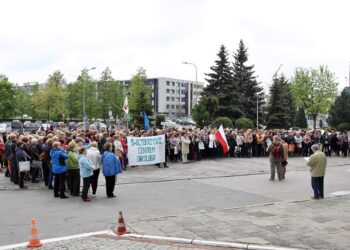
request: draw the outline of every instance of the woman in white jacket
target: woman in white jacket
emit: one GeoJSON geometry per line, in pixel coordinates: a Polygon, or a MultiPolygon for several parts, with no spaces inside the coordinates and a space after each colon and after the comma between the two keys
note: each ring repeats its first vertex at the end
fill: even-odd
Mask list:
{"type": "Polygon", "coordinates": [[[189,152],[189,145],[191,141],[190,140],[186,132],[184,132],[181,138],[182,150],[182,157],[183,163],[188,163],[188,159],[187,159],[189,152]]]}
{"type": "Polygon", "coordinates": [[[97,147],[97,143],[95,142],[91,142],[90,147],[87,151],[87,157],[91,162],[93,166],[94,170],[93,171],[93,176],[91,177],[92,195],[96,197],[96,193],[98,184],[98,179],[100,171],[101,165],[101,156],[100,152],[97,147]]]}

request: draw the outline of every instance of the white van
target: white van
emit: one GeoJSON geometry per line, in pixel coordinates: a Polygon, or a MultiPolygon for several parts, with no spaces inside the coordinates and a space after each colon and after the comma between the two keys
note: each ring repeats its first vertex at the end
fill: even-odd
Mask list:
{"type": "Polygon", "coordinates": [[[11,124],[9,123],[0,123],[0,133],[6,133],[4,132],[8,133],[11,133],[12,131],[11,124]]]}

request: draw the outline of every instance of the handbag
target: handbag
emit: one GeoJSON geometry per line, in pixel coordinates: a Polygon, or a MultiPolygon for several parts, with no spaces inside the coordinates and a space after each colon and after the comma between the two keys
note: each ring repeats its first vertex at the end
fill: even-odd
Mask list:
{"type": "Polygon", "coordinates": [[[42,166],[42,162],[41,161],[33,160],[33,161],[31,165],[32,168],[41,168],[42,166]]]}
{"type": "Polygon", "coordinates": [[[18,162],[19,167],[19,171],[21,172],[25,172],[30,171],[30,161],[22,161],[18,162]]]}
{"type": "Polygon", "coordinates": [[[46,156],[45,152],[42,152],[39,156],[39,160],[42,161],[46,161],[46,156]]]}
{"type": "Polygon", "coordinates": [[[174,154],[177,155],[178,153],[178,147],[176,145],[174,148],[174,154]]]}

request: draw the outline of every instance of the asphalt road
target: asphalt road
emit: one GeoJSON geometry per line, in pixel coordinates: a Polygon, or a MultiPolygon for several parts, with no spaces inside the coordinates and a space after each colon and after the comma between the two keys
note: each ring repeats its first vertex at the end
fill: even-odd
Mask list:
{"type": "MultiPolygon", "coordinates": [[[[83,203],[80,198],[74,197],[64,200],[53,198],[53,192],[44,189],[38,190],[0,190],[0,198],[1,202],[0,211],[0,246],[28,241],[29,237],[30,219],[36,218],[41,238],[49,238],[96,231],[105,230],[116,225],[118,212],[123,211],[126,223],[149,218],[155,218],[165,216],[187,214],[195,212],[207,212],[228,208],[282,201],[299,200],[308,199],[312,194],[310,183],[310,176],[307,168],[290,168],[286,175],[286,180],[281,182],[277,181],[272,182],[268,180],[269,176],[268,172],[260,170],[247,175],[239,176],[218,177],[208,173],[215,173],[212,169],[217,169],[226,164],[231,160],[222,161],[203,161],[200,165],[196,165],[197,170],[206,176],[197,179],[196,174],[192,169],[191,164],[186,165],[178,164],[170,168],[171,173],[178,172],[186,176],[186,168],[190,169],[188,179],[183,178],[179,180],[163,177],[160,182],[148,181],[136,183],[129,182],[116,185],[117,199],[105,199],[105,187],[100,185],[96,198],[90,203],[83,203]]],[[[334,167],[328,168],[325,180],[325,192],[326,196],[335,191],[350,190],[349,180],[350,170],[350,159],[343,159],[341,163],[337,162],[334,167]]],[[[160,173],[158,168],[148,169],[146,178],[160,173]]],[[[250,159],[244,159],[239,168],[251,167],[250,159]]],[[[267,159],[251,159],[256,164],[267,165],[267,159]]],[[[132,172],[122,174],[132,176],[137,174],[137,169],[132,172]]],[[[161,169],[163,176],[167,169],[161,169]]],[[[293,160],[290,160],[290,165],[293,166],[293,160]]],[[[142,176],[138,176],[138,180],[142,180],[142,176]]]]}

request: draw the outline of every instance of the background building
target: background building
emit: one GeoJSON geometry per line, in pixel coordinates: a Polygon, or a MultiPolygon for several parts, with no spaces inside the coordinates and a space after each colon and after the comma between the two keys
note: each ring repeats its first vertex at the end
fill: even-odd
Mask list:
{"type": "MultiPolygon", "coordinates": [[[[152,90],[152,103],[154,111],[159,114],[164,114],[170,117],[186,117],[191,116],[191,111],[192,109],[200,99],[204,84],[203,82],[196,83],[192,81],[176,79],[172,78],[161,77],[157,78],[148,78],[145,83],[146,85],[151,86],[152,90]]],[[[129,86],[131,82],[130,80],[125,80],[127,81],[122,81],[125,86],[129,86]]]]}

